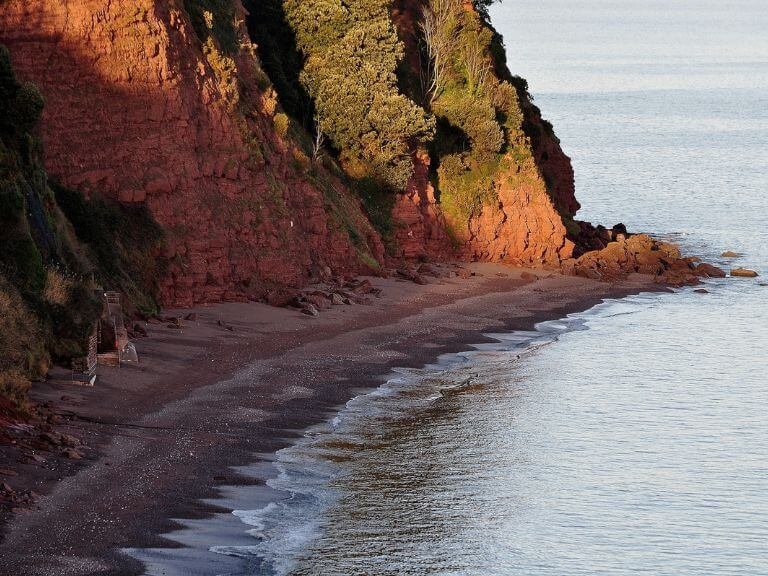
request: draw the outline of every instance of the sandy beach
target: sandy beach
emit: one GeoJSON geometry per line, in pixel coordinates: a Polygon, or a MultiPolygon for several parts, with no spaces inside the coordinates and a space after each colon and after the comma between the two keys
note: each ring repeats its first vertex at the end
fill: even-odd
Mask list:
{"type": "MultiPolygon", "coordinates": [[[[637,275],[613,284],[537,271],[533,272],[488,264],[466,265],[475,274],[467,278],[433,279],[424,287],[392,278],[370,278],[382,294],[367,305],[336,306],[313,318],[295,310],[250,303],[219,304],[194,310],[166,311],[166,315],[196,314],[179,329],[160,323],[147,324],[148,336],[137,341],[141,365],[102,369],[96,388],[82,388],[57,380],[35,386],[34,400],[49,404],[56,417],[55,431],[80,438],[82,461],[39,450],[35,459],[5,450],[2,464],[12,464],[19,475],[1,479],[16,489],[26,488],[42,494],[29,509],[3,516],[2,575],[142,574],[143,564],[119,552],[121,548],[179,547],[159,535],[177,527],[172,518],[196,519],[230,511],[200,501],[218,496],[217,486],[255,482],[237,474],[231,467],[247,465],[291,442],[303,429],[326,419],[334,409],[361,390],[378,385],[393,367],[419,367],[446,352],[458,351],[483,340],[482,332],[532,328],[535,323],[589,308],[603,299],[659,288],[650,277],[637,275]]],[[[205,573],[202,567],[188,566],[188,574],[205,573]]]]}

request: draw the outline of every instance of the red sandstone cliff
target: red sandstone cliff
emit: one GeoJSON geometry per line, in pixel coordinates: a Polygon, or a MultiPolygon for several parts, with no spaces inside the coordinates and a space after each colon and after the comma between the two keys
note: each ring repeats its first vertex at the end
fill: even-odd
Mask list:
{"type": "Polygon", "coordinates": [[[276,126],[277,98],[262,74],[253,48],[240,25],[240,51],[230,59],[212,41],[204,46],[197,37],[188,16],[178,3],[143,0],[5,0],[0,11],[0,42],[8,45],[19,77],[37,83],[47,102],[42,128],[49,174],[63,184],[90,194],[101,194],[123,202],[146,203],[159,224],[166,230],[168,271],[160,283],[164,304],[182,306],[204,301],[262,296],[274,286],[295,286],[328,267],[337,272],[361,270],[360,251],[382,259],[382,243],[361,212],[360,207],[340,183],[325,173],[310,175],[309,159],[276,126]],[[354,226],[358,247],[351,241],[349,226],[354,226]]]}
{"type": "MultiPolygon", "coordinates": [[[[0,15],[0,43],[8,45],[20,77],[38,84],[48,103],[42,125],[48,171],[53,178],[88,195],[102,195],[127,203],[145,203],[167,234],[164,255],[169,267],[161,282],[161,299],[165,305],[184,306],[198,302],[262,297],[285,286],[298,286],[330,269],[335,273],[365,270],[361,261],[383,260],[383,245],[354,198],[340,181],[312,163],[287,130],[287,123],[242,24],[244,12],[239,1],[233,1],[241,20],[237,28],[239,51],[229,57],[216,41],[199,39],[181,2],[150,0],[5,0],[0,15]]],[[[485,204],[465,222],[452,222],[442,211],[430,179],[429,155],[421,149],[414,153],[415,172],[405,193],[398,195],[393,214],[399,255],[408,258],[463,258],[555,267],[575,251],[564,222],[577,210],[570,162],[524,92],[518,94],[529,159],[495,178],[496,200],[485,204]]],[[[418,1],[399,2],[393,15],[401,28],[413,27],[418,1]]]]}
{"type": "MultiPolygon", "coordinates": [[[[561,149],[559,142],[524,89],[517,88],[517,106],[521,121],[519,129],[527,157],[524,161],[512,160],[509,154],[501,164],[504,168],[494,176],[494,200],[486,203],[466,221],[455,221],[442,211],[427,173],[429,159],[422,154],[414,154],[415,173],[405,193],[398,196],[393,214],[400,227],[397,237],[402,254],[408,257],[422,255],[434,258],[449,255],[475,260],[495,261],[521,265],[557,267],[574,255],[575,244],[566,227],[580,207],[575,197],[574,176],[570,160],[561,149]]],[[[418,22],[423,18],[424,0],[398,0],[393,3],[392,15],[401,39],[406,46],[406,64],[415,78],[422,63],[418,55],[418,22]]],[[[472,1],[462,3],[463,10],[476,19],[480,18],[472,1]]],[[[491,82],[497,83],[504,80],[496,69],[491,82]]],[[[578,226],[573,231],[578,236],[578,226]]]]}

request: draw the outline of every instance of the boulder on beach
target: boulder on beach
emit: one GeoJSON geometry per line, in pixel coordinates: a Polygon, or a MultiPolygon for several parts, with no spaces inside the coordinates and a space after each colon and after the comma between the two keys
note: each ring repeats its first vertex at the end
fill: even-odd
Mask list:
{"type": "Polygon", "coordinates": [[[740,254],[736,252],[730,251],[726,251],[721,254],[721,257],[726,258],[736,258],[740,256],[740,254]]]}
{"type": "Polygon", "coordinates": [[[760,276],[756,271],[750,269],[742,268],[736,268],[731,270],[731,277],[737,277],[752,278],[760,276]]]}
{"type": "Polygon", "coordinates": [[[724,271],[717,267],[708,263],[700,263],[696,268],[696,273],[700,276],[708,277],[713,278],[722,278],[726,277],[726,273],[724,271]]]}

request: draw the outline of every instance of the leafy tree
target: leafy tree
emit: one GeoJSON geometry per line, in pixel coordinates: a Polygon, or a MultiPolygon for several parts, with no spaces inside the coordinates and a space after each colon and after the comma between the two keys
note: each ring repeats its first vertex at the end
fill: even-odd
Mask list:
{"type": "Polygon", "coordinates": [[[306,58],[302,79],[314,101],[318,114],[323,120],[323,128],[335,148],[339,150],[341,162],[351,175],[358,178],[372,177],[384,187],[394,190],[402,190],[412,174],[411,151],[416,143],[430,140],[434,129],[434,121],[425,111],[398,91],[396,70],[404,55],[404,47],[398,38],[389,14],[389,2],[384,0],[353,0],[343,3],[339,0],[287,0],[284,5],[287,18],[296,34],[298,46],[306,58]]]}

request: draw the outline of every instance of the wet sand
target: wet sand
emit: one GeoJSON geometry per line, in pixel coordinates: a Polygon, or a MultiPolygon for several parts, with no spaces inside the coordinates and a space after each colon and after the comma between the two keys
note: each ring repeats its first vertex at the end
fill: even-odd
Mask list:
{"type": "MultiPolygon", "coordinates": [[[[149,337],[136,341],[142,365],[102,370],[96,388],[81,388],[56,380],[35,387],[35,400],[49,401],[65,419],[56,430],[79,437],[87,446],[84,460],[75,463],[47,456],[44,463],[19,465],[19,476],[7,480],[16,487],[23,486],[45,494],[32,509],[5,520],[0,551],[0,575],[131,575],[145,572],[142,563],[120,552],[124,548],[170,548],[169,553],[180,560],[171,574],[213,574],[229,561],[222,556],[215,567],[204,563],[194,547],[201,544],[199,531],[183,532],[170,540],[161,535],[215,515],[221,521],[205,524],[207,544],[248,544],[243,525],[228,512],[237,506],[239,485],[260,485],[258,465],[237,471],[232,467],[247,466],[291,443],[307,427],[325,420],[334,410],[358,392],[379,385],[393,367],[420,367],[444,353],[460,351],[483,340],[482,332],[530,329],[535,323],[589,308],[605,298],[658,289],[651,278],[637,275],[617,285],[552,274],[478,263],[469,267],[477,276],[436,280],[425,286],[392,279],[370,279],[383,293],[368,305],[336,306],[317,317],[263,305],[231,303],[198,308],[196,321],[185,322],[181,331],[162,324],[149,324],[149,337]]],[[[165,315],[188,315],[189,311],[166,311],[165,315]]]]}

